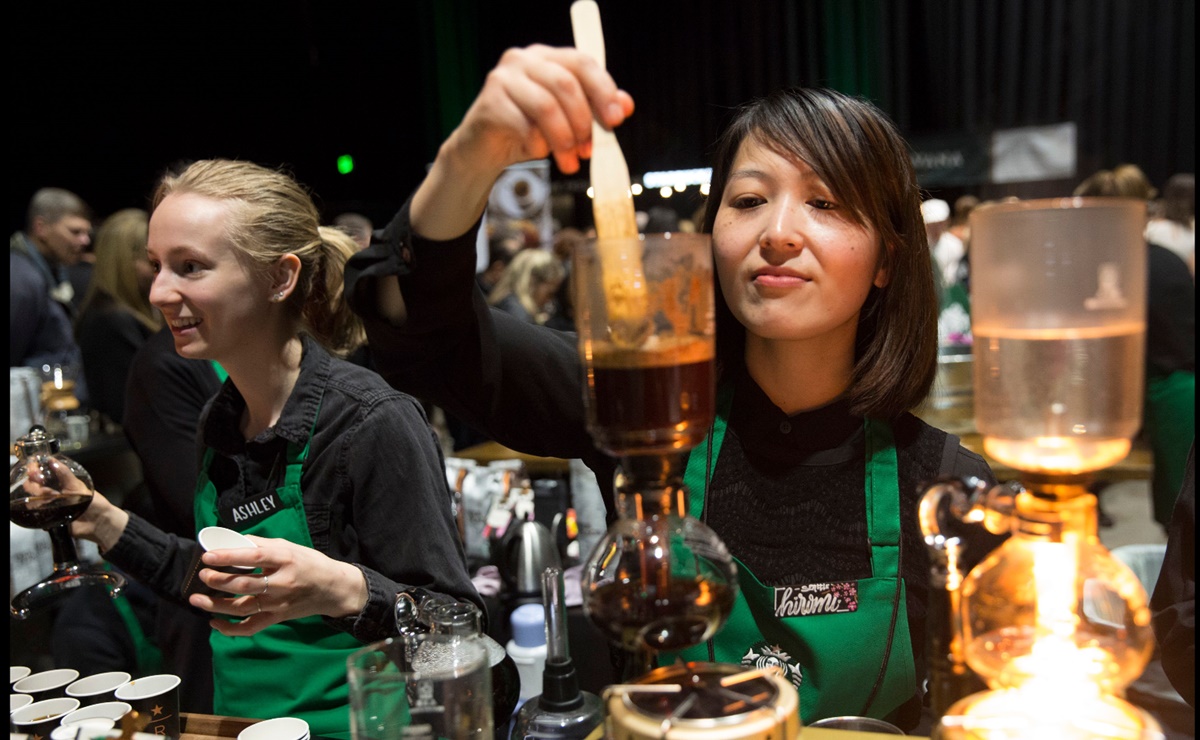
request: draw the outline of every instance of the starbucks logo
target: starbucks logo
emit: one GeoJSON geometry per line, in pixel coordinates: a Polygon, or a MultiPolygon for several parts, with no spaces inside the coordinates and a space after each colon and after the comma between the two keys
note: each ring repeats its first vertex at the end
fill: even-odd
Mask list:
{"type": "Polygon", "coordinates": [[[799,664],[792,660],[791,656],[778,645],[771,645],[765,642],[760,642],[751,647],[741,660],[741,665],[751,668],[762,668],[770,666],[777,666],[783,670],[784,675],[794,686],[798,690],[802,681],[801,668],[799,664]]]}

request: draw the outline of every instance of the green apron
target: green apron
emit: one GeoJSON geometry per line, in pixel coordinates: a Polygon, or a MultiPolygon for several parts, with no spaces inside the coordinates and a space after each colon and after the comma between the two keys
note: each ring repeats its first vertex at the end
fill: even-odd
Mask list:
{"type": "MultiPolygon", "coordinates": [[[[763,585],[745,565],[737,561],[740,589],[727,624],[708,644],[693,647],[679,654],[686,660],[712,660],[754,667],[778,664],[799,691],[801,719],[805,724],[828,716],[855,715],[883,718],[912,697],[917,687],[905,602],[905,585],[899,576],[900,530],[898,463],[889,425],[869,418],[865,423],[867,451],[866,477],[867,531],[871,547],[872,577],[856,581],[774,587],[763,585]]],[[[701,445],[691,452],[684,480],[690,491],[690,511],[699,516],[702,511],[707,482],[708,453],[701,445]]],[[[712,431],[712,460],[718,460],[732,399],[732,387],[725,387],[719,395],[717,412],[712,431]]]]}
{"type": "MultiPolygon", "coordinates": [[[[315,615],[273,625],[249,637],[229,637],[214,630],[210,637],[213,654],[214,688],[214,710],[217,714],[255,718],[296,717],[308,721],[312,735],[349,737],[349,694],[346,671],[346,657],[363,645],[348,634],[328,627],[319,616],[315,615]]],[[[312,430],[303,449],[289,442],[284,484],[275,491],[279,509],[238,531],[262,537],[281,538],[309,548],[313,547],[303,504],[300,484],[302,468],[312,437],[312,430]]],[[[197,531],[206,526],[238,527],[219,519],[216,488],[207,475],[214,453],[210,447],[204,455],[194,508],[197,531]]]]}
{"type": "Polygon", "coordinates": [[[1188,455],[1195,436],[1195,373],[1186,371],[1176,371],[1165,377],[1146,377],[1145,425],[1154,463],[1152,482],[1153,511],[1155,520],[1165,527],[1170,521],[1183,480],[1188,455]]]}

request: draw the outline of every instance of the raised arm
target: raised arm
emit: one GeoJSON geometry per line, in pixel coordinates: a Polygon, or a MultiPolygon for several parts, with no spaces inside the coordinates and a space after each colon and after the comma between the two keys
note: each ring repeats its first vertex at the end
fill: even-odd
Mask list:
{"type": "Polygon", "coordinates": [[[579,171],[579,159],[589,157],[593,116],[608,128],[621,124],[633,111],[633,99],[618,87],[606,71],[592,59],[573,48],[534,46],[506,51],[495,68],[489,72],[483,88],[456,129],[441,146],[433,166],[414,197],[410,216],[414,230],[428,239],[443,240],[459,236],[475,222],[482,212],[493,184],[504,168],[519,162],[553,156],[562,172],[569,174],[579,171]]]}

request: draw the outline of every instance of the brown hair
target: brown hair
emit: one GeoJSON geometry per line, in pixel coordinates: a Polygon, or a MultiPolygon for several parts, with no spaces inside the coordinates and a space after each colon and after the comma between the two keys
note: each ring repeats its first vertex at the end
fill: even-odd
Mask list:
{"type": "Polygon", "coordinates": [[[153,331],[161,327],[161,317],[139,285],[136,264],[138,260],[145,260],[149,217],[143,209],[129,208],[114,213],[103,222],[97,231],[95,243],[96,260],[86,295],[81,305],[80,316],[84,315],[101,293],[109,296],[122,308],[130,312],[144,325],[153,331]]]}
{"type": "Polygon", "coordinates": [[[28,206],[26,222],[28,228],[32,229],[34,221],[38,218],[42,218],[45,222],[53,224],[68,216],[74,216],[84,218],[90,221],[92,217],[91,212],[86,203],[76,194],[66,189],[49,187],[40,189],[34,193],[28,206]]]}
{"type": "Polygon", "coordinates": [[[1178,223],[1186,227],[1191,227],[1194,221],[1195,209],[1195,190],[1194,175],[1189,173],[1179,173],[1170,177],[1165,185],[1163,194],[1164,218],[1178,223]]]}
{"type": "Polygon", "coordinates": [[[167,175],[161,180],[153,199],[154,208],[171,193],[191,193],[234,203],[233,216],[226,224],[226,237],[252,262],[266,272],[285,254],[294,254],[302,264],[296,287],[288,300],[304,330],[333,352],[344,355],[365,343],[365,332],[359,318],[350,309],[343,296],[343,274],[345,262],[358,250],[353,239],[337,228],[320,226],[319,213],[310,196],[290,175],[247,162],[228,160],[204,160],[193,163],[178,175],[167,175]]]}
{"type": "MultiPolygon", "coordinates": [[[[852,377],[848,395],[853,413],[891,419],[916,406],[927,396],[937,369],[937,300],[920,204],[920,192],[906,144],[886,115],[871,103],[827,89],[799,88],[780,91],[741,107],[717,144],[704,230],[711,233],[735,157],[742,143],[752,136],[785,157],[805,161],[848,209],[855,223],[873,226],[881,240],[882,265],[890,278],[885,288],[872,287],[859,315],[852,377]]],[[[723,369],[744,364],[745,328],[735,319],[718,288],[716,297],[718,357],[723,369]]]]}

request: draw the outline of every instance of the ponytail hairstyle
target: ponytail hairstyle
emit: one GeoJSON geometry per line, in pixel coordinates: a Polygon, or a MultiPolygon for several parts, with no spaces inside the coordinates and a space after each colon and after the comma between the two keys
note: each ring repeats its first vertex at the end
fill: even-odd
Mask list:
{"type": "Polygon", "coordinates": [[[178,174],[168,174],[161,179],[153,199],[155,209],[168,194],[191,193],[231,203],[231,217],[226,224],[226,237],[255,268],[265,275],[287,254],[295,255],[302,263],[296,286],[286,302],[302,329],[333,353],[344,356],[365,343],[365,331],[359,318],[350,309],[343,295],[343,274],[345,263],[358,248],[348,235],[334,228],[320,226],[319,213],[308,192],[288,174],[247,162],[230,160],[202,160],[192,164],[178,174]]]}

